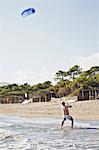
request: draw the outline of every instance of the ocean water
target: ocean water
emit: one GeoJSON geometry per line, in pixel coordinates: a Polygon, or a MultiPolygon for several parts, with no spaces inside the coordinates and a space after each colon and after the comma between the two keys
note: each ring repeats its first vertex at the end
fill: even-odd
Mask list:
{"type": "Polygon", "coordinates": [[[24,118],[12,116],[0,116],[0,150],[48,150],[99,150],[99,123],[98,121],[82,121],[84,122],[79,121],[75,121],[75,125],[80,128],[76,128],[72,129],[68,126],[69,127],[66,126],[67,122],[65,122],[64,127],[62,130],[60,129],[61,119],[47,118],[24,118]],[[95,129],[95,127],[98,128],[98,129],[95,129]]]}

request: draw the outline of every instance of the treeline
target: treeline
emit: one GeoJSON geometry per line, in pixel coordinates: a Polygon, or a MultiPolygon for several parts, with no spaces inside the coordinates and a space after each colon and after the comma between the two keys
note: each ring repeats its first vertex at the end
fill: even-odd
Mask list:
{"type": "Polygon", "coordinates": [[[90,68],[90,69],[86,71],[82,71],[82,68],[80,66],[76,65],[70,68],[70,69],[66,71],[60,70],[57,72],[56,71],[55,77],[56,85],[52,85],[51,81],[47,81],[43,83],[39,83],[35,85],[32,86],[27,83],[23,84],[24,85],[11,84],[7,86],[0,87],[0,95],[21,95],[25,93],[28,93],[34,95],[38,95],[39,93],[43,93],[45,91],[49,93],[53,93],[56,97],[60,97],[69,95],[71,94],[72,96],[77,95],[78,95],[80,90],[92,87],[93,88],[97,87],[97,84],[99,87],[99,66],[95,66],[90,68]]]}

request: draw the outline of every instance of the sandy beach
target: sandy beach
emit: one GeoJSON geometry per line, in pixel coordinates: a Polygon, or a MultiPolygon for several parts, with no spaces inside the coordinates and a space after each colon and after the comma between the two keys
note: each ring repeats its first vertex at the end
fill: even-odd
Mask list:
{"type": "MultiPolygon", "coordinates": [[[[63,117],[63,113],[61,109],[61,102],[63,102],[59,99],[48,102],[41,102],[25,104],[0,104],[0,115],[12,115],[26,117],[37,117],[35,118],[42,117],[57,118],[61,118],[63,117]]],[[[99,120],[99,100],[89,100],[87,101],[82,101],[70,103],[72,106],[73,107],[68,110],[70,110],[70,114],[72,115],[74,119],[79,120],[99,120]]]]}

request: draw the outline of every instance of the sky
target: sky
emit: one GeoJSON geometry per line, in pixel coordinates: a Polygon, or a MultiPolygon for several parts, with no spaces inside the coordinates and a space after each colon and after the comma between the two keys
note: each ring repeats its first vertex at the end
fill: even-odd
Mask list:
{"type": "Polygon", "coordinates": [[[67,71],[71,67],[76,64],[80,66],[84,70],[89,69],[90,67],[99,65],[99,0],[39,0],[0,0],[0,82],[4,82],[22,84],[27,83],[32,85],[50,80],[50,81],[54,82],[55,73],[59,70],[67,71]],[[21,12],[28,8],[35,8],[35,13],[27,17],[21,17],[21,12]]]}

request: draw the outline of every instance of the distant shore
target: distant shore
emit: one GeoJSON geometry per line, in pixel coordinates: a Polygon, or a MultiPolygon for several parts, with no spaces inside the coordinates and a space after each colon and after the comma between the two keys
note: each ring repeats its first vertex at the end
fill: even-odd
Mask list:
{"type": "MultiPolygon", "coordinates": [[[[48,102],[41,102],[25,104],[0,104],[0,115],[13,115],[23,117],[34,117],[38,118],[38,117],[55,118],[61,118],[63,117],[63,113],[61,109],[61,103],[62,101],[60,99],[56,100],[58,99],[48,102]]],[[[82,101],[70,103],[72,106],[73,107],[69,109],[70,111],[70,115],[72,115],[75,120],[99,120],[99,100],[90,100],[86,101],[82,101]]]]}

